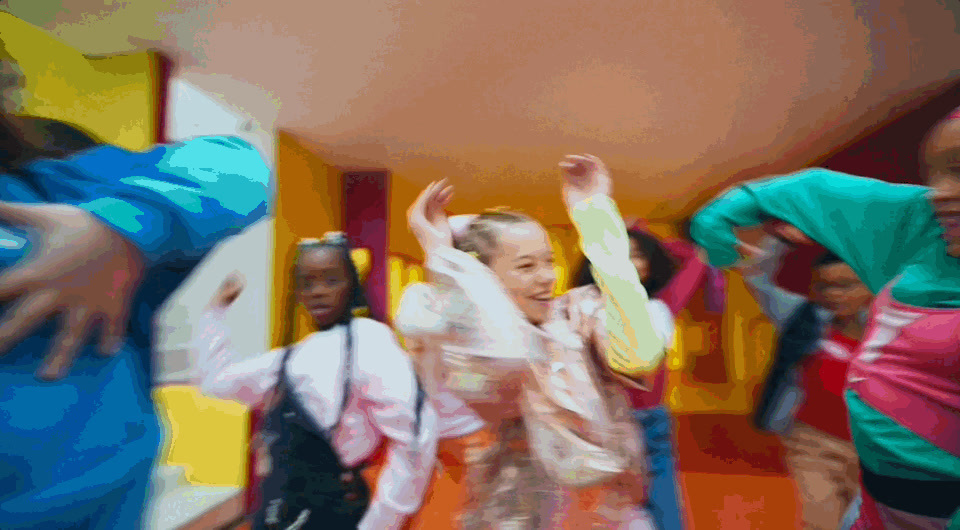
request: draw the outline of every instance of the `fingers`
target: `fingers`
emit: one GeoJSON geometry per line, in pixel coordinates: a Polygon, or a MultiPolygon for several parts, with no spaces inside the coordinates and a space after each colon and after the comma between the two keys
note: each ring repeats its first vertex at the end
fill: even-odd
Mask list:
{"type": "Polygon", "coordinates": [[[566,155],[559,165],[563,171],[573,176],[578,177],[585,175],[589,164],[590,160],[583,156],[579,155],[566,155]]]}
{"type": "Polygon", "coordinates": [[[38,373],[39,378],[47,380],[56,380],[62,378],[72,365],[79,349],[83,346],[93,322],[89,309],[80,307],[70,311],[65,317],[62,327],[53,340],[54,345],[38,373]]]}
{"type": "Polygon", "coordinates": [[[436,183],[432,181],[427,187],[422,190],[408,210],[408,220],[412,220],[416,218],[424,216],[427,204],[433,193],[436,183]]]}
{"type": "Polygon", "coordinates": [[[42,214],[44,206],[0,201],[0,223],[10,225],[40,227],[48,220],[48,216],[42,214]]]}
{"type": "Polygon", "coordinates": [[[445,208],[450,202],[454,193],[454,186],[447,184],[446,178],[439,185],[439,190],[436,196],[436,200],[438,207],[445,208]]]}
{"type": "Polygon", "coordinates": [[[26,288],[32,276],[32,271],[28,268],[19,266],[0,274],[0,300],[8,300],[20,296],[26,288]]]}
{"type": "Polygon", "coordinates": [[[764,251],[758,247],[742,242],[737,243],[737,249],[739,253],[743,256],[750,258],[756,258],[764,255],[764,251]]]}
{"type": "Polygon", "coordinates": [[[242,276],[239,272],[234,272],[224,280],[213,297],[212,305],[221,308],[227,308],[238,298],[245,288],[245,283],[242,276]]]}
{"type": "Polygon", "coordinates": [[[108,314],[101,326],[100,354],[104,356],[111,356],[116,354],[120,350],[126,333],[130,308],[129,301],[116,308],[112,314],[108,314]]]}
{"type": "Polygon", "coordinates": [[[55,291],[47,290],[32,294],[20,300],[7,310],[5,321],[0,326],[0,355],[4,354],[15,344],[21,340],[43,323],[56,307],[57,295],[55,291]]]}

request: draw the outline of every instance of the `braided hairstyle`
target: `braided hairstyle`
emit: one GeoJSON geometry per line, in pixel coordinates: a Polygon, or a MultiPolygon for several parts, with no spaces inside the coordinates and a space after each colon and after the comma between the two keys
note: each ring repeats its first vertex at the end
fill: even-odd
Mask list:
{"type": "Polygon", "coordinates": [[[289,320],[285,334],[286,344],[293,343],[296,317],[296,308],[298,304],[297,294],[300,281],[299,273],[303,259],[308,253],[326,249],[333,249],[337,254],[347,272],[350,283],[350,299],[344,312],[335,321],[333,325],[342,324],[348,324],[352,320],[354,311],[367,306],[366,298],[357,268],[351,257],[351,247],[347,238],[342,232],[329,232],[320,239],[303,239],[297,245],[291,273],[292,282],[288,302],[287,313],[289,320]]]}
{"type": "Polygon", "coordinates": [[[483,211],[473,219],[463,233],[454,236],[454,248],[473,255],[485,265],[490,266],[499,247],[499,235],[503,226],[530,223],[539,224],[533,218],[521,212],[501,207],[483,211]]]}

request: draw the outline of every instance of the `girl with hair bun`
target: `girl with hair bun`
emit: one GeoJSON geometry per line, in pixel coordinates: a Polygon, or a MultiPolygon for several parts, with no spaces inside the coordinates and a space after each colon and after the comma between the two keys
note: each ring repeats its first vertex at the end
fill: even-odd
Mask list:
{"type": "Polygon", "coordinates": [[[564,178],[563,199],[581,237],[581,248],[594,265],[600,289],[574,290],[556,299],[552,246],[542,225],[521,212],[498,209],[465,218],[448,219],[444,211],[454,191],[443,182],[428,186],[407,213],[410,226],[425,252],[431,282],[402,303],[395,322],[400,333],[425,345],[430,352],[428,382],[473,412],[473,418],[462,408],[452,406],[446,419],[451,426],[461,420],[465,431],[448,433],[454,437],[470,431],[472,418],[482,419],[485,435],[467,437],[462,483],[468,498],[456,518],[456,529],[614,528],[653,529],[643,505],[646,472],[641,435],[631,418],[623,383],[641,385],[655,370],[664,354],[664,344],[651,322],[646,293],[629,258],[629,242],[623,220],[610,196],[611,178],[601,161],[589,155],[567,157],[561,164],[564,178]]]}
{"type": "Polygon", "coordinates": [[[261,505],[254,522],[256,529],[399,529],[420,506],[436,459],[436,416],[405,352],[401,349],[389,327],[372,319],[353,317],[353,311],[365,304],[359,276],[343,233],[329,233],[321,240],[305,240],[299,245],[293,269],[294,289],[288,314],[293,320],[296,302],[303,305],[311,316],[317,331],[292,344],[292,324],[288,329],[288,346],[239,362],[231,349],[221,316],[243,290],[238,277],[229,278],[221,287],[204,319],[205,327],[195,346],[200,355],[201,389],[212,396],[239,401],[249,405],[266,403],[265,427],[260,436],[266,451],[258,459],[264,477],[261,487],[261,505]],[[384,438],[390,440],[386,461],[373,496],[359,473],[365,461],[373,456],[384,438]]]}

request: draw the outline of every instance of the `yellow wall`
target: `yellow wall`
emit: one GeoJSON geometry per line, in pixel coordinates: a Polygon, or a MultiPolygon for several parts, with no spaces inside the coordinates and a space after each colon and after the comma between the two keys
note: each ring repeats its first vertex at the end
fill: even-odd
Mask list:
{"type": "Polygon", "coordinates": [[[144,149],[152,144],[157,126],[158,58],[150,52],[103,57],[87,57],[41,30],[7,13],[0,13],[0,58],[10,57],[23,69],[26,85],[24,107],[24,114],[64,121],[76,125],[102,140],[131,149],[144,149]]]}
{"type": "MultiPolygon", "coordinates": [[[[288,297],[291,287],[293,261],[296,243],[302,237],[321,237],[325,232],[340,229],[342,217],[340,205],[341,191],[341,171],[323,160],[322,156],[291,133],[280,130],[277,139],[277,186],[273,282],[274,288],[271,328],[272,346],[277,347],[283,345],[287,327],[288,297]]],[[[310,326],[309,316],[303,309],[298,307],[294,340],[309,334],[310,326]]]]}
{"type": "Polygon", "coordinates": [[[156,389],[153,394],[160,415],[166,430],[165,444],[161,464],[185,467],[187,481],[196,484],[235,487],[246,484],[248,446],[247,441],[249,430],[247,408],[239,403],[215,399],[204,396],[195,388],[187,386],[170,386],[156,389]]]}

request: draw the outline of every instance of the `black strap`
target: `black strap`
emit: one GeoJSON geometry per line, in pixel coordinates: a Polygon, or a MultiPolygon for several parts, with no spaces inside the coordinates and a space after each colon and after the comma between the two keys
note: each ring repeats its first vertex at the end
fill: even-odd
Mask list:
{"type": "Polygon", "coordinates": [[[426,400],[426,393],[422,384],[418,376],[415,375],[415,381],[417,389],[414,429],[414,433],[415,435],[414,440],[418,439],[421,432],[421,426],[423,411],[426,400]]]}
{"type": "MultiPolygon", "coordinates": [[[[352,320],[345,324],[346,342],[346,355],[343,370],[344,372],[342,398],[337,418],[332,426],[327,430],[311,416],[305,413],[306,418],[313,426],[317,433],[329,439],[340,425],[351,396],[354,360],[354,342],[352,320]]],[[[302,403],[294,393],[290,392],[290,386],[287,382],[289,376],[287,368],[288,362],[296,348],[292,345],[285,347],[284,355],[281,362],[280,375],[277,389],[281,392],[289,392],[289,397],[297,402],[300,409],[303,410],[302,403]]]]}
{"type": "Polygon", "coordinates": [[[861,465],[864,489],[877,501],[891,508],[917,515],[939,518],[950,518],[960,507],[960,481],[956,480],[948,481],[925,481],[895,478],[876,474],[865,465],[861,465]]]}

